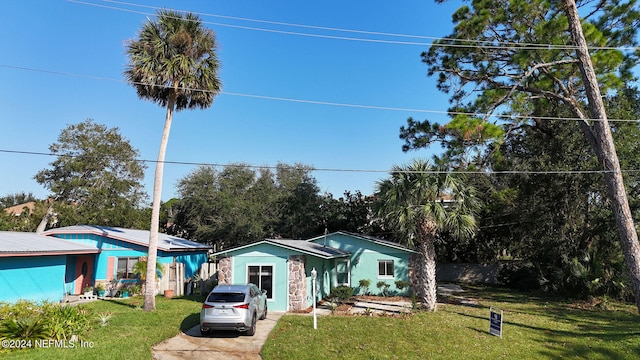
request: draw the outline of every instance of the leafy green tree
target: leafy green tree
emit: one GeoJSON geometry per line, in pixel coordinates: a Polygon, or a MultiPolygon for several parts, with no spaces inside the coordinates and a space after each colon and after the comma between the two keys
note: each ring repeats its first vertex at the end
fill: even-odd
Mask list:
{"type": "Polygon", "coordinates": [[[55,209],[58,226],[76,225],[81,223],[111,226],[133,227],[141,215],[141,207],[146,198],[141,181],[144,176],[144,165],[137,160],[139,153],[119,132],[119,128],[108,128],[91,120],[87,120],[78,124],[70,125],[61,131],[56,142],[50,145],[49,149],[56,157],[49,167],[38,172],[35,176],[36,181],[52,192],[51,198],[55,200],[47,213],[51,215],[55,209]]]}
{"type": "MultiPolygon", "coordinates": [[[[451,111],[457,114],[493,114],[501,116],[500,123],[490,123],[487,116],[478,115],[461,134],[482,134],[469,137],[475,141],[472,145],[481,150],[485,145],[501,143],[503,136],[497,131],[482,132],[496,125],[505,124],[505,135],[523,123],[537,123],[542,130],[547,125],[550,109],[552,116],[565,110],[573,118],[606,172],[604,180],[620,237],[620,245],[629,268],[637,305],[640,311],[640,246],[626,195],[619,162],[600,91],[604,93],[621,89],[626,82],[633,80],[632,68],[637,64],[638,52],[621,50],[621,47],[637,47],[637,24],[640,14],[635,0],[617,1],[579,2],[584,19],[579,19],[575,0],[496,1],[474,0],[453,13],[454,33],[436,42],[422,57],[430,75],[438,75],[438,89],[450,94],[452,104],[451,111]]],[[[401,136],[407,141],[405,150],[439,141],[451,146],[449,155],[464,165],[469,148],[455,131],[460,131],[459,122],[450,129],[446,126],[409,121],[406,128],[401,129],[401,136]],[[451,139],[443,139],[439,132],[449,135],[451,139]]],[[[474,163],[484,165],[485,158],[479,151],[473,159],[474,163]]]]}
{"type": "Polygon", "coordinates": [[[37,200],[32,193],[21,192],[19,193],[9,194],[0,198],[0,206],[5,208],[33,201],[37,201],[37,200]]]}
{"type": "Polygon", "coordinates": [[[373,210],[374,196],[364,196],[360,191],[351,192],[346,190],[341,198],[335,199],[332,194],[324,194],[321,212],[323,219],[323,223],[328,232],[341,231],[339,230],[374,235],[381,232],[379,225],[374,221],[373,210]]]}
{"type": "Polygon", "coordinates": [[[449,172],[444,174],[434,172],[438,169],[423,161],[417,160],[406,166],[397,166],[393,168],[390,178],[379,182],[376,194],[378,200],[377,213],[396,234],[398,241],[410,247],[415,247],[420,255],[416,265],[417,294],[421,299],[424,307],[431,311],[436,311],[436,260],[435,245],[436,239],[444,233],[454,239],[467,239],[473,237],[477,230],[475,215],[479,207],[475,194],[475,189],[466,186],[457,175],[449,172]],[[445,196],[453,201],[444,203],[445,196]]]}
{"type": "Polygon", "coordinates": [[[277,196],[275,203],[277,220],[276,227],[276,236],[285,238],[298,239],[308,238],[323,233],[321,209],[322,201],[316,179],[311,176],[311,167],[301,164],[288,165],[284,164],[278,164],[276,169],[275,180],[277,191],[277,196]]]}
{"type": "MultiPolygon", "coordinates": [[[[135,87],[140,98],[152,101],[166,109],[165,123],[156,165],[148,255],[149,264],[155,264],[157,260],[157,248],[162,188],[162,181],[166,149],[174,112],[186,109],[200,108],[205,109],[211,106],[215,96],[221,91],[221,84],[218,78],[218,60],[215,52],[216,44],[213,31],[202,26],[200,18],[196,15],[189,13],[184,14],[169,10],[159,10],[157,21],[148,20],[141,29],[137,40],[130,41],[127,46],[127,52],[129,63],[124,73],[127,81],[135,87]]],[[[155,310],[155,299],[152,286],[146,286],[144,305],[145,312],[155,310]]],[[[149,266],[147,278],[152,278],[154,266],[149,266]]]]}

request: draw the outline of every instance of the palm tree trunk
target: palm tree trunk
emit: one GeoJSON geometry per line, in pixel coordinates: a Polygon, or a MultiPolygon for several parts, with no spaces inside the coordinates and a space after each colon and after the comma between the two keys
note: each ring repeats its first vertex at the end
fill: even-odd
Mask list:
{"type": "Polygon", "coordinates": [[[429,311],[436,311],[437,307],[437,294],[436,271],[436,256],[434,242],[436,230],[436,224],[431,221],[427,221],[421,226],[419,235],[418,250],[421,258],[419,262],[417,274],[418,282],[417,286],[418,290],[418,295],[421,298],[423,307],[429,311]]]}
{"type": "Polygon", "coordinates": [[[153,198],[151,224],[150,229],[146,277],[144,295],[144,305],[143,309],[146,311],[155,311],[155,291],[156,287],[155,282],[156,277],[155,274],[156,269],[160,211],[162,190],[162,186],[164,163],[165,157],[174,109],[176,95],[171,95],[167,106],[166,117],[155,170],[153,198]]]}

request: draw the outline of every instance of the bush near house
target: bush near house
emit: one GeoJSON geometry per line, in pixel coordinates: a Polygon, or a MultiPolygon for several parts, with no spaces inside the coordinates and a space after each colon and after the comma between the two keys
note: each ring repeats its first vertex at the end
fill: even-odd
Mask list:
{"type": "Polygon", "coordinates": [[[82,339],[85,333],[93,327],[95,322],[92,311],[82,306],[70,306],[47,302],[39,303],[23,300],[14,304],[0,303],[0,339],[7,340],[39,340],[44,339],[61,340],[82,339]]]}
{"type": "Polygon", "coordinates": [[[329,297],[332,301],[336,301],[339,305],[345,302],[350,298],[352,297],[354,290],[354,289],[348,286],[339,286],[332,289],[331,289],[329,297]]]}

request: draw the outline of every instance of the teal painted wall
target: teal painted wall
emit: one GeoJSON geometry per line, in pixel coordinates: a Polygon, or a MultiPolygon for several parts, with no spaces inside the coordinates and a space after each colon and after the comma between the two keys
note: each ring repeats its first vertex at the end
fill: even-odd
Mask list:
{"type": "Polygon", "coordinates": [[[0,301],[9,302],[14,302],[20,299],[39,301],[49,301],[56,302],[62,300],[65,290],[65,284],[66,266],[67,260],[65,255],[57,256],[19,257],[6,257],[0,258],[0,301]]]}
{"type": "MultiPolygon", "coordinates": [[[[185,264],[185,278],[191,278],[199,272],[201,266],[208,261],[208,257],[207,252],[196,252],[180,253],[180,255],[176,255],[176,262],[185,264]]],[[[164,260],[172,260],[174,255],[161,252],[164,260]]]]}
{"type": "MultiPolygon", "coordinates": [[[[388,289],[389,294],[409,295],[408,289],[398,290],[395,285],[395,281],[409,281],[409,258],[410,252],[375,243],[375,242],[343,234],[330,234],[326,239],[320,238],[313,240],[313,242],[335,248],[351,252],[350,265],[351,278],[350,287],[358,288],[360,280],[368,279],[370,282],[369,292],[372,294],[381,294],[381,289],[376,288],[376,284],[383,281],[391,285],[388,289]],[[394,277],[380,277],[378,274],[378,260],[392,260],[394,263],[394,277]]],[[[335,267],[335,263],[329,264],[328,277],[332,287],[337,286],[335,267]]],[[[360,293],[360,289],[356,289],[356,293],[360,293]]]]}
{"type": "Polygon", "coordinates": [[[243,249],[229,253],[232,258],[232,282],[239,284],[246,283],[248,279],[247,272],[248,265],[272,265],[274,270],[273,277],[273,298],[268,301],[268,309],[276,311],[286,311],[288,303],[288,281],[289,277],[288,264],[288,259],[290,255],[298,255],[299,253],[268,244],[260,244],[247,249],[243,249]]]}

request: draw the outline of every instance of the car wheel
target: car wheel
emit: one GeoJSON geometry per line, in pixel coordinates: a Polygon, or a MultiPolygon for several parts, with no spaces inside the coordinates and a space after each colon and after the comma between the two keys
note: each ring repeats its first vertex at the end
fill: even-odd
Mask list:
{"type": "Polygon", "coordinates": [[[264,311],[261,317],[260,316],[260,320],[263,320],[267,318],[267,305],[265,302],[264,311]]]}
{"type": "Polygon", "coordinates": [[[202,336],[206,336],[210,334],[211,331],[209,330],[204,330],[201,328],[200,327],[200,332],[202,336]]]}
{"type": "Polygon", "coordinates": [[[255,313],[252,317],[251,327],[246,331],[246,335],[248,336],[252,336],[255,334],[256,330],[256,315],[255,313]]]}

